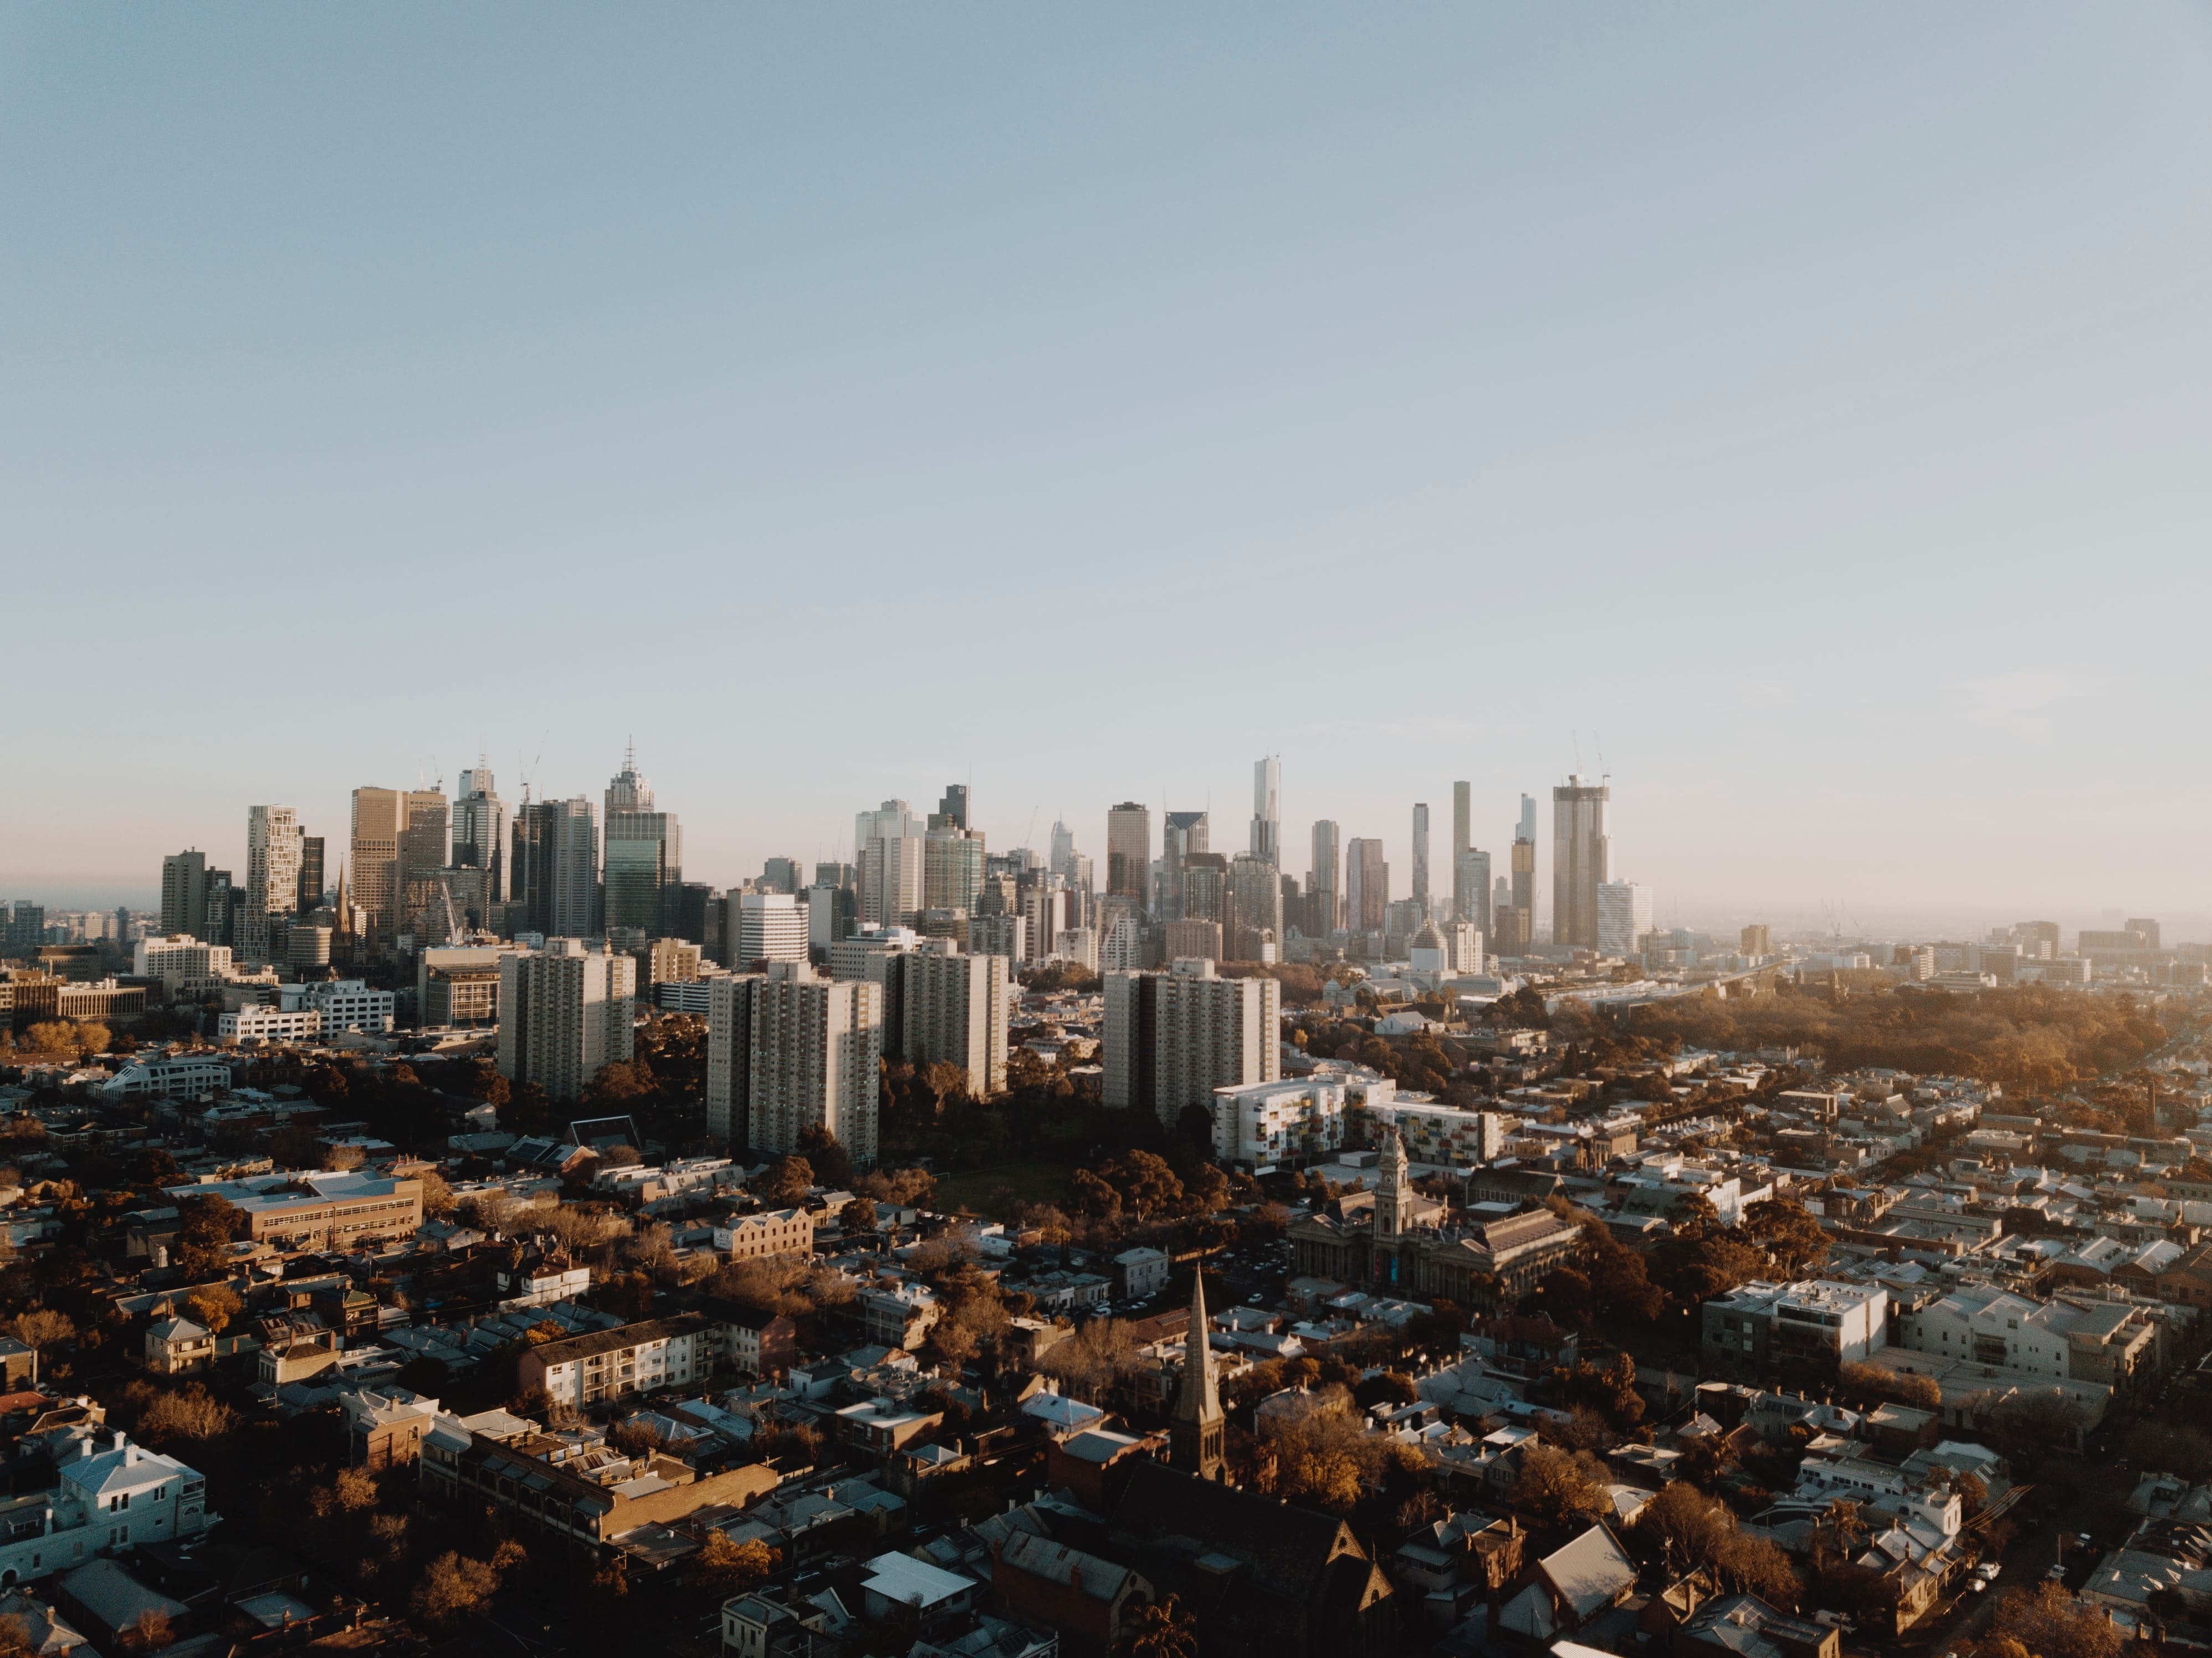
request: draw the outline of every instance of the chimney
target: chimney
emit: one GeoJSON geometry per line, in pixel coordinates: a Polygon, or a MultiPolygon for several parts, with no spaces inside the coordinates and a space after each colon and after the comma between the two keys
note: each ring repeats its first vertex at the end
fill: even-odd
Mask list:
{"type": "Polygon", "coordinates": [[[94,1454],[94,1447],[91,1436],[88,1436],[80,1441],[80,1460],[89,1459],[94,1454]]]}
{"type": "Polygon", "coordinates": [[[127,1435],[120,1429],[114,1431],[112,1437],[112,1448],[117,1451],[124,1450],[127,1442],[127,1435]]]}

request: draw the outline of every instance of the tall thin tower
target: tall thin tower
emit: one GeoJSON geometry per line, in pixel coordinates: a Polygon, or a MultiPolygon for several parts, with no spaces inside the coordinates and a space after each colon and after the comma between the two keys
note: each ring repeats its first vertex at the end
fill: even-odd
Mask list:
{"type": "Polygon", "coordinates": [[[1170,1466],[1204,1479],[1219,1481],[1226,1470],[1224,1452],[1224,1424],[1210,1350],[1209,1328],[1203,1291],[1203,1266],[1195,1268],[1182,1375],[1170,1430],[1170,1466]]]}
{"type": "Polygon", "coordinates": [[[1250,852],[1279,865],[1281,859],[1280,762],[1278,756],[1255,762],[1255,805],[1250,835],[1250,852]]]}

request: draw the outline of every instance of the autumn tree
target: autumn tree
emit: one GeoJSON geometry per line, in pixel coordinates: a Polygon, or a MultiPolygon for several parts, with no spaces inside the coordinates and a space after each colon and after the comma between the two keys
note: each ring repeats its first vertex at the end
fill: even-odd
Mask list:
{"type": "Polygon", "coordinates": [[[184,1297],[185,1313],[212,1334],[220,1334],[244,1309],[243,1301],[226,1283],[216,1282],[194,1287],[184,1297]]]}
{"type": "Polygon", "coordinates": [[[1171,1593],[1162,1602],[1138,1604],[1124,1619],[1113,1647],[1114,1658],[1198,1658],[1200,1649],[1196,1617],[1182,1606],[1178,1596],[1171,1593]]]}
{"type": "Polygon", "coordinates": [[[1532,1442],[1522,1448],[1521,1470],[1510,1491],[1509,1501],[1540,1527],[1558,1527],[1590,1523],[1610,1511],[1604,1467],[1586,1451],[1570,1451],[1532,1442]]]}
{"type": "Polygon", "coordinates": [[[747,1592],[770,1578],[780,1569],[781,1559],[777,1552],[757,1539],[736,1543],[724,1531],[711,1530],[689,1564],[690,1582],[720,1600],[747,1592]]]}
{"type": "Polygon", "coordinates": [[[75,1340],[77,1333],[74,1321],[64,1314],[40,1307],[34,1307],[16,1316],[9,1325],[9,1332],[26,1345],[43,1353],[46,1349],[75,1340]]]}
{"type": "Polygon", "coordinates": [[[753,1188],[753,1194],[767,1207],[788,1207],[802,1201],[817,1181],[814,1169],[807,1158],[795,1155],[781,1157],[773,1163],[753,1188]]]}
{"type": "Polygon", "coordinates": [[[2046,1581],[2033,1589],[2015,1588],[2005,1592],[1999,1600],[1989,1626],[1989,1637],[1980,1644],[1981,1658],[1992,1658],[1992,1649],[1997,1643],[2011,1642],[2036,1658],[2118,1658],[2129,1643],[2126,1635],[2099,1609],[2078,1601],[2062,1584],[2046,1581]]]}
{"type": "Polygon", "coordinates": [[[498,1588],[498,1575],[488,1563],[448,1550],[429,1563],[410,1597],[409,1606],[413,1616],[434,1631],[450,1631],[488,1608],[498,1588]]]}
{"type": "Polygon", "coordinates": [[[1741,1532],[1732,1512],[1684,1480],[1672,1481],[1643,1507],[1627,1540],[1647,1558],[1657,1559],[1669,1577],[1699,1570],[1709,1571],[1730,1592],[1752,1593],[1785,1610],[1797,1606],[1801,1587],[1785,1554],[1769,1540],[1750,1538],[1741,1532]]]}
{"type": "Polygon", "coordinates": [[[228,1274],[230,1262],[230,1246],[245,1224],[245,1212],[218,1193],[204,1193],[185,1198],[179,1203],[178,1264],[188,1278],[206,1278],[228,1274]]]}

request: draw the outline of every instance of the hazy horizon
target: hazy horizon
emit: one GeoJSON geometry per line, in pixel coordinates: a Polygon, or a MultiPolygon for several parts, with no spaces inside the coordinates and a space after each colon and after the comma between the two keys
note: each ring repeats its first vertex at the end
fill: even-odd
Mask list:
{"type": "Polygon", "coordinates": [[[626,743],[684,829],[686,878],[728,885],[774,854],[846,857],[855,811],[971,780],[991,847],[1039,846],[1063,812],[1103,873],[1107,806],[1211,807],[1217,848],[1244,847],[1254,758],[1282,756],[1285,871],[1304,879],[1312,819],[1385,841],[1395,896],[1408,891],[1410,809],[1425,799],[1445,890],[1454,779],[1474,783],[1477,841],[1502,868],[1519,793],[1537,795],[1546,901],[1553,785],[1576,768],[1613,780],[1613,874],[1653,887],[1660,924],[1957,934],[2035,917],[2074,928],[2155,914],[2170,940],[2211,938],[2203,624],[2212,588],[2212,14],[2190,6],[1434,10],[653,10],[399,5],[369,11],[26,6],[0,11],[0,477],[15,708],[0,785],[0,897],[145,907],[164,854],[193,844],[241,871],[248,805],[290,803],[339,859],[350,788],[455,774],[486,751],[503,794],[599,795],[626,743]]]}

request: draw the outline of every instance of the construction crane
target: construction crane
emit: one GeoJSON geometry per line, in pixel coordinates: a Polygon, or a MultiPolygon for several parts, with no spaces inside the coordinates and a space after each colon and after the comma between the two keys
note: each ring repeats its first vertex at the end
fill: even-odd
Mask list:
{"type": "Polygon", "coordinates": [[[465,942],[465,936],[452,893],[449,878],[442,876],[439,879],[446,926],[446,942],[448,946],[459,945],[465,942]]]}

